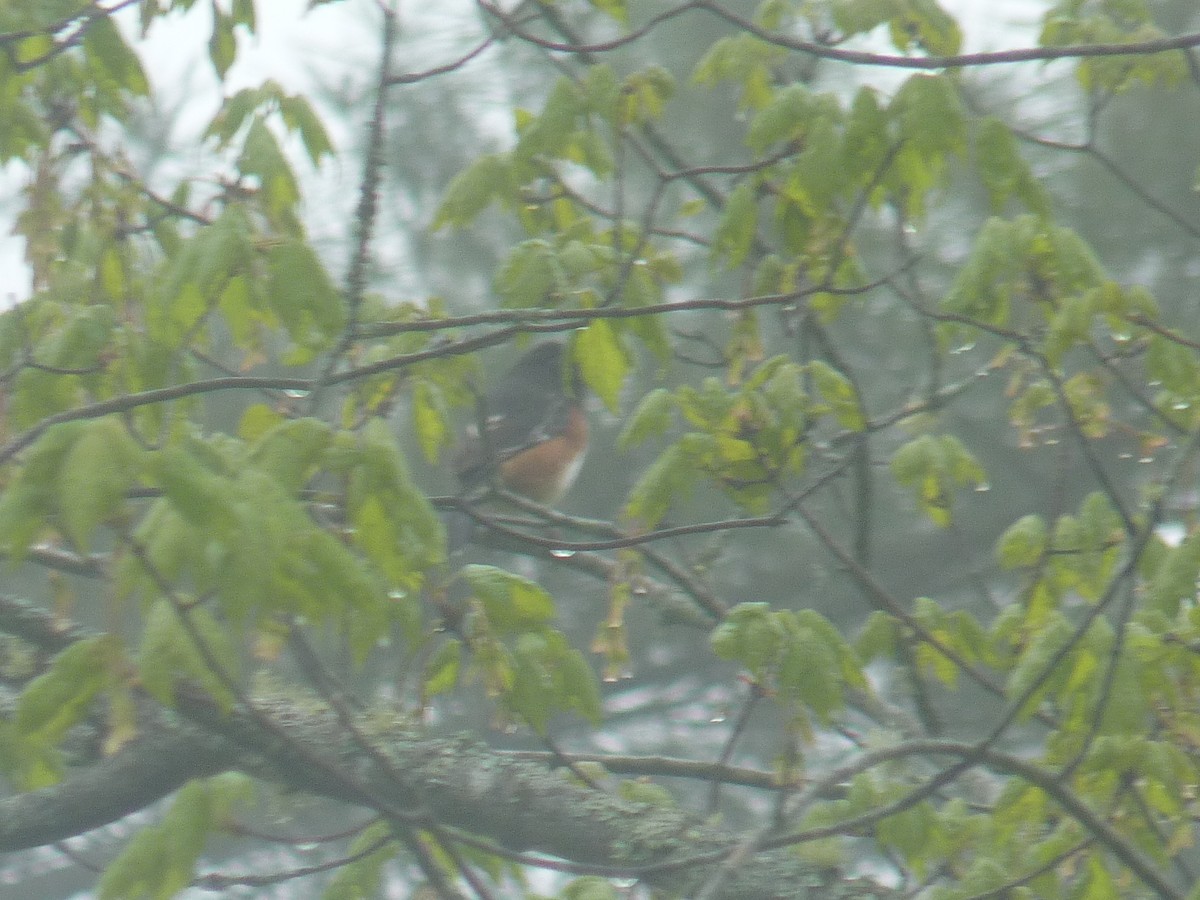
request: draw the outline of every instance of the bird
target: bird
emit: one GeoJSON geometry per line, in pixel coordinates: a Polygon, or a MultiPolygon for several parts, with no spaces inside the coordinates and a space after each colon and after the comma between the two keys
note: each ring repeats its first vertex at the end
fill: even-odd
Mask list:
{"type": "Polygon", "coordinates": [[[507,490],[547,506],[556,502],[573,483],[580,470],[588,445],[588,424],[582,403],[583,385],[577,369],[567,362],[565,345],[556,341],[544,341],[527,350],[495,386],[478,397],[476,420],[466,428],[451,461],[465,497],[477,494],[481,488],[497,483],[507,490]]]}
{"type": "MultiPolygon", "coordinates": [[[[477,393],[474,420],[465,427],[448,461],[461,486],[454,507],[440,511],[445,531],[448,564],[478,538],[482,518],[472,508],[495,486],[543,505],[552,505],[562,497],[579,473],[588,446],[588,422],[583,408],[584,388],[578,368],[568,360],[566,348],[558,341],[544,341],[533,346],[488,390],[486,385],[477,393]]],[[[459,629],[468,587],[464,580],[444,573],[430,581],[428,595],[441,613],[443,625],[452,630],[459,629]]]]}

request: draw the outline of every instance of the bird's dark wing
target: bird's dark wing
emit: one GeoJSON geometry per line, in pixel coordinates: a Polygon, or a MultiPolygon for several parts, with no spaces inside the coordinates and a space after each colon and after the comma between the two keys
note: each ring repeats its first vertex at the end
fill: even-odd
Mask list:
{"type": "Polygon", "coordinates": [[[575,401],[565,392],[561,365],[562,351],[560,344],[540,344],[519,361],[494,389],[480,398],[473,420],[468,426],[452,460],[454,469],[464,488],[470,489],[490,480],[501,463],[520,452],[564,433],[570,421],[571,409],[575,401]]]}
{"type": "Polygon", "coordinates": [[[514,415],[501,415],[485,414],[485,435],[481,437],[478,423],[469,426],[454,456],[453,465],[457,476],[465,488],[475,487],[489,480],[502,463],[523,451],[564,433],[570,420],[571,401],[566,397],[549,397],[534,416],[527,411],[514,415]]]}

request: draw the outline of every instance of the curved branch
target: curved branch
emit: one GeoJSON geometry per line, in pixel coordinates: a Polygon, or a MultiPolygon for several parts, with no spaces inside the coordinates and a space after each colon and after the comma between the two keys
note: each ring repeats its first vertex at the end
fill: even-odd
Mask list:
{"type": "Polygon", "coordinates": [[[7,444],[0,448],[0,464],[6,463],[36,440],[52,426],[66,422],[97,418],[114,413],[125,412],[142,406],[166,402],[190,396],[226,390],[289,390],[306,392],[312,389],[314,382],[310,379],[243,376],[233,376],[190,382],[174,386],[127,394],[111,399],[66,410],[46,417],[7,444]]]}
{"type": "MultiPolygon", "coordinates": [[[[543,766],[499,752],[468,738],[430,738],[403,718],[367,713],[356,722],[387,760],[387,766],[375,765],[333,711],[311,698],[254,697],[254,710],[238,707],[227,713],[205,694],[187,683],[177,686],[178,711],[188,722],[162,715],[148,700],[140,703],[139,737],[113,756],[74,771],[59,785],[0,800],[0,852],[12,852],[64,839],[118,819],[170,794],[189,780],[235,769],[317,796],[362,806],[364,785],[376,805],[409,811],[487,838],[504,849],[545,853],[573,862],[575,870],[639,877],[683,895],[707,876],[708,866],[676,867],[669,863],[702,854],[718,861],[738,845],[737,836],[710,828],[684,812],[628,802],[597,792],[543,766]],[[330,767],[346,772],[347,778],[330,778],[330,767]],[[268,732],[258,719],[266,713],[273,724],[268,732]],[[406,773],[403,785],[387,769],[406,773]]],[[[730,881],[722,897],[769,900],[798,895],[792,886],[805,885],[815,899],[897,895],[876,885],[813,869],[786,851],[767,851],[730,881]]],[[[38,646],[59,648],[88,635],[87,630],[63,625],[47,612],[22,601],[0,597],[0,630],[18,634],[38,646]]]]}
{"type": "Polygon", "coordinates": [[[15,852],[57,842],[116,821],[166,797],[192,779],[217,774],[234,766],[237,751],[227,743],[193,727],[167,725],[164,721],[144,724],[140,736],[118,753],[75,772],[58,785],[0,799],[0,853],[15,852]]]}
{"type": "Polygon", "coordinates": [[[494,4],[480,0],[480,6],[501,21],[520,39],[549,51],[582,54],[592,54],[612,51],[639,40],[656,27],[693,10],[705,11],[770,44],[819,58],[859,65],[922,70],[937,70],[1080,58],[1114,56],[1143,56],[1200,47],[1200,33],[1190,33],[1158,39],[1121,43],[1079,44],[933,56],[908,56],[847,49],[816,41],[790,37],[761,28],[751,19],[733,12],[713,0],[693,0],[657,14],[644,26],[612,40],[590,43],[555,41],[535,36],[520,28],[494,4]]]}
{"type": "MultiPolygon", "coordinates": [[[[377,715],[365,717],[360,726],[370,729],[377,745],[424,795],[424,809],[439,821],[488,837],[503,849],[541,852],[575,862],[577,871],[600,870],[634,876],[647,866],[701,853],[722,857],[737,841],[684,813],[624,801],[595,792],[541,766],[509,757],[466,739],[426,738],[395,719],[381,728],[377,715]]],[[[306,751],[298,755],[265,735],[248,714],[238,711],[226,716],[208,699],[185,687],[179,691],[180,711],[194,724],[186,727],[159,717],[142,725],[142,736],[114,756],[75,773],[60,785],[0,800],[0,852],[11,852],[66,838],[117,819],[173,792],[189,780],[235,768],[283,783],[292,789],[351,803],[362,799],[344,794],[323,768],[303,764],[310,752],[344,767],[366,769],[370,764],[329,710],[314,711],[312,701],[264,700],[291,743],[306,751]]],[[[767,851],[731,880],[721,897],[767,900],[798,895],[796,887],[807,886],[805,897],[836,898],[897,895],[879,886],[815,870],[785,851],[767,851]]],[[[410,792],[376,769],[363,775],[386,804],[411,806],[410,792]]],[[[663,871],[648,878],[653,884],[686,893],[709,868],[699,865],[684,872],[663,871]]]]}
{"type": "Polygon", "coordinates": [[[861,65],[924,70],[937,70],[1080,58],[1112,56],[1141,56],[1188,49],[1200,46],[1200,33],[1191,33],[1159,39],[1124,43],[1074,44],[1051,47],[1036,47],[997,51],[918,57],[849,50],[817,42],[787,37],[763,29],[750,19],[732,12],[712,0],[696,0],[690,5],[707,11],[768,43],[821,58],[861,65]]]}

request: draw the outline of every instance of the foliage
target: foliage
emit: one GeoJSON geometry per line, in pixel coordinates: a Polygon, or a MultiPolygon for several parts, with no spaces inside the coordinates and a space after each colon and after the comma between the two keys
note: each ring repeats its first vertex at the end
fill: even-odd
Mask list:
{"type": "MultiPolygon", "coordinates": [[[[1191,241],[1196,228],[1109,152],[1105,117],[1196,89],[1195,34],[1171,40],[1148,4],[1118,0],[1047,2],[1035,49],[963,55],[963,29],[935,0],[765,0],[750,16],[735,3],[478,5],[479,45],[447,65],[405,73],[394,14],[374,5],[382,46],[344,275],[307,233],[305,199],[322,166],[356,164],[312,97],[271,80],[235,90],[228,82],[261,24],[253,0],[210,3],[206,50],[223,97],[192,168],[168,183],[134,162],[155,81],[141,43],[171,18],[199,21],[191,0],[108,4],[62,1],[0,6],[0,160],[26,180],[13,231],[23,239],[32,292],[0,317],[0,548],[19,597],[2,597],[1,850],[47,845],[98,826],[71,805],[124,762],[177,775],[136,807],[173,795],[106,863],[100,897],[171,897],[191,885],[256,885],[311,877],[331,896],[375,896],[386,882],[422,883],[429,896],[534,896],[526,877],[544,852],[576,864],[561,897],[615,897],[626,875],[670,896],[1184,897],[1200,879],[1195,828],[1200,739],[1200,537],[1186,512],[1200,444],[1200,342],[1189,316],[1112,264],[1062,201],[1070,166],[1099,162],[1146,219],[1162,214],[1191,241]],[[389,121],[489,54],[522,79],[506,143],[460,137],[473,161],[436,188],[443,199],[421,224],[431,242],[490,235],[504,250],[484,264],[496,298],[481,308],[467,295],[405,298],[373,268],[393,190],[382,168],[389,121]],[[430,469],[446,464],[496,365],[546,333],[558,335],[593,403],[597,487],[563,513],[500,494],[437,499],[430,469]],[[457,819],[430,798],[450,786],[395,766],[394,748],[434,736],[428,721],[461,714],[485,738],[498,726],[546,748],[555,772],[536,797],[561,797],[560,818],[515,829],[533,794],[483,790],[457,819]],[[276,782],[355,819],[345,831],[307,835],[328,849],[319,864],[248,877],[214,872],[213,837],[224,832],[245,853],[276,782]],[[670,742],[653,701],[618,685],[659,655],[707,688],[705,715],[723,727],[720,740],[670,742]],[[996,63],[1036,65],[1065,58],[1075,81],[1057,88],[1083,111],[1065,124],[1027,121],[991,94],[996,63]],[[216,742],[219,764],[148,758],[150,733],[185,728],[216,742]],[[466,506],[493,562],[450,551],[440,509],[466,506]],[[632,743],[614,722],[632,701],[657,756],[605,753],[632,743]],[[674,823],[666,834],[586,815],[588,801],[674,823]],[[333,721],[343,743],[318,746],[296,734],[333,721]],[[665,33],[705,35],[682,60],[665,33]],[[42,819],[23,817],[38,789],[42,819]]],[[[342,5],[313,3],[311,13],[344,23],[342,5]]],[[[1122,241],[1142,246],[1140,221],[1121,222],[1122,241]]],[[[491,781],[482,762],[454,782],[491,781]]]]}

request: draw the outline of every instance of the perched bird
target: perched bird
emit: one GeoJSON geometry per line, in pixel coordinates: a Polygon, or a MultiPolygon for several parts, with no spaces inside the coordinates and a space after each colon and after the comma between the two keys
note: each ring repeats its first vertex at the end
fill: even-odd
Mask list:
{"type": "Polygon", "coordinates": [[[476,421],[468,427],[453,457],[453,466],[465,494],[498,480],[507,490],[544,504],[553,503],[563,495],[579,472],[588,443],[588,425],[581,403],[583,387],[575,368],[566,364],[563,344],[547,340],[534,346],[489,390],[478,398],[476,421]]]}

